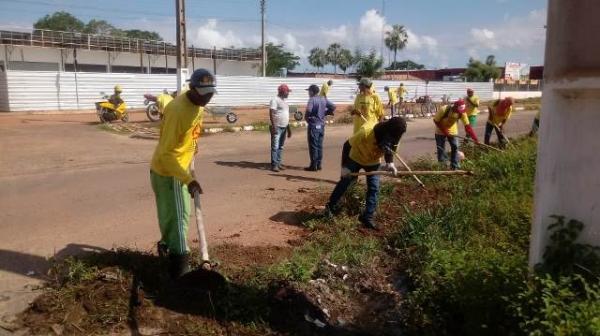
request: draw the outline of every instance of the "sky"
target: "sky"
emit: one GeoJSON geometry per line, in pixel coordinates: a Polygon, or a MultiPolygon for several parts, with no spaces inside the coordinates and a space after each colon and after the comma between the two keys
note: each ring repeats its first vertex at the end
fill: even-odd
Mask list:
{"type": "MultiPolygon", "coordinates": [[[[391,29],[392,24],[404,25],[408,32],[408,46],[398,53],[398,61],[410,59],[431,68],[464,67],[470,57],[483,60],[487,55],[494,54],[500,65],[511,62],[539,65],[543,64],[547,0],[282,0],[267,0],[266,31],[267,41],[284,44],[286,48],[303,58],[295,71],[313,71],[306,58],[313,47],[326,48],[329,44],[337,42],[350,49],[374,50],[379,53],[382,49],[382,32],[391,29]]],[[[66,10],[84,21],[95,18],[106,20],[119,28],[152,30],[158,32],[167,41],[175,41],[174,0],[104,0],[100,1],[60,0],[0,0],[0,29],[30,29],[38,18],[58,10],[66,10]]],[[[260,47],[260,17],[259,0],[186,0],[188,44],[203,48],[244,47],[260,47]]],[[[387,65],[393,59],[393,54],[384,47],[382,54],[387,65]]]]}

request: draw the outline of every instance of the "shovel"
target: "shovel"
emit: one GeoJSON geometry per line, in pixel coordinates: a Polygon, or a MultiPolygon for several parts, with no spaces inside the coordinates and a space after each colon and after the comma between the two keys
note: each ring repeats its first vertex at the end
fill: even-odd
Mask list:
{"type": "MultiPolygon", "coordinates": [[[[213,269],[217,267],[216,263],[211,263],[208,252],[208,247],[200,201],[200,194],[197,190],[193,196],[195,211],[195,217],[198,234],[198,238],[201,256],[201,262],[200,267],[185,274],[177,280],[179,283],[187,287],[196,288],[207,291],[213,291],[222,288],[226,283],[226,279],[220,274],[213,269]]],[[[194,162],[193,159],[190,168],[191,174],[195,179],[194,162]]]]}

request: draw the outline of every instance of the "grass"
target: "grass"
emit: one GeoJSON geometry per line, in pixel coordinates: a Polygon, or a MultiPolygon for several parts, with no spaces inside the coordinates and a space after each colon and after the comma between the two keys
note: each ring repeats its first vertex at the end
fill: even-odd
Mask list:
{"type": "MultiPolygon", "coordinates": [[[[527,267],[528,236],[530,231],[536,149],[536,139],[514,140],[514,147],[502,153],[483,153],[467,147],[463,168],[475,171],[475,177],[422,177],[428,190],[422,190],[409,178],[400,183],[384,182],[380,192],[380,205],[377,217],[383,229],[377,234],[357,230],[356,216],[364,206],[364,188],[361,184],[349,190],[343,203],[343,215],[333,218],[303,214],[304,238],[277,258],[263,258],[252,264],[246,259],[257,250],[232,246],[218,247],[215,254],[223,258],[222,273],[230,279],[227,290],[210,295],[185,292],[173,288],[164,271],[165,263],[152,254],[126,250],[69,259],[54,266],[52,288],[34,303],[22,319],[34,334],[48,334],[54,324],[65,325],[65,333],[94,333],[131,329],[131,320],[140,325],[159,328],[169,334],[312,335],[323,333],[334,335],[370,334],[441,335],[578,335],[597,335],[600,328],[600,288],[597,284],[600,274],[594,248],[575,243],[575,238],[583,226],[573,221],[557,222],[552,237],[557,243],[551,254],[551,271],[530,277],[527,267]],[[131,289],[141,282],[145,297],[140,305],[131,308],[131,289]],[[328,328],[319,329],[306,322],[305,315],[328,323],[328,328]],[[595,275],[574,275],[584,265],[595,275]],[[241,259],[227,258],[236,249],[241,259]]],[[[437,162],[418,160],[413,169],[437,169],[437,162]]],[[[310,195],[312,203],[321,205],[327,195],[310,195]]],[[[264,249],[256,255],[269,256],[277,251],[264,249]]]]}

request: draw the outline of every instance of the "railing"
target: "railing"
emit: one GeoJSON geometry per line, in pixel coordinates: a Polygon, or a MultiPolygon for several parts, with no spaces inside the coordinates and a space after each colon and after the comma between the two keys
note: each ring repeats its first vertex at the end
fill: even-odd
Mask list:
{"type": "MultiPolygon", "coordinates": [[[[55,48],[71,48],[91,50],[138,53],[161,55],[176,56],[176,46],[168,42],[150,40],[134,39],[110,36],[86,34],[82,33],[44,30],[34,30],[30,32],[0,31],[0,44],[16,46],[48,47],[55,48]]],[[[243,61],[250,60],[261,60],[261,55],[260,50],[256,49],[224,49],[218,50],[214,49],[192,48],[188,48],[188,57],[203,58],[214,58],[218,59],[243,61]]]]}

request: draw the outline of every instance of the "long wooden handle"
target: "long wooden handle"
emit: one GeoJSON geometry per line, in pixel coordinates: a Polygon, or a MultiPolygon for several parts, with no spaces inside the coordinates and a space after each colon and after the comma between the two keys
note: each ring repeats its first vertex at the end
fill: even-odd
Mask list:
{"type": "MultiPolygon", "coordinates": [[[[198,234],[198,238],[202,261],[202,263],[209,262],[208,245],[204,225],[200,199],[200,194],[197,190],[193,196],[194,205],[195,209],[195,217],[198,234]]],[[[193,177],[196,178],[195,173],[195,168],[194,159],[193,157],[190,167],[190,172],[193,177]]]]}
{"type": "Polygon", "coordinates": [[[376,171],[366,172],[350,173],[349,176],[368,176],[377,175],[395,177],[402,177],[412,175],[469,175],[474,175],[472,171],[458,170],[454,170],[452,171],[398,171],[396,176],[394,176],[393,172],[385,171],[376,171]]]}
{"type": "MultiPolygon", "coordinates": [[[[403,165],[407,170],[408,172],[412,172],[412,170],[405,161],[401,158],[397,152],[393,152],[396,157],[403,165]]],[[[422,188],[425,188],[425,186],[423,182],[414,174],[411,176],[419,183],[422,188]]]]}
{"type": "Polygon", "coordinates": [[[491,149],[500,152],[504,152],[504,151],[498,148],[482,143],[476,142],[470,138],[465,137],[458,135],[453,135],[456,137],[463,140],[470,141],[476,144],[485,148],[491,149]]]}

